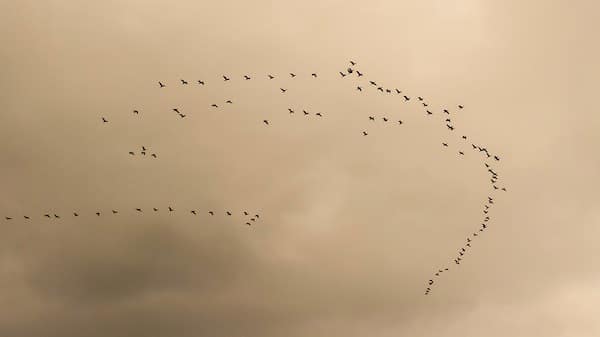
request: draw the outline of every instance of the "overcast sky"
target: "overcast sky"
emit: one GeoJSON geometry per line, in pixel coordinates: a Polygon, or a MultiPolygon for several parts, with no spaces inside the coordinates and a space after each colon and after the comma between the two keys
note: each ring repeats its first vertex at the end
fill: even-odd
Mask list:
{"type": "Polygon", "coordinates": [[[132,0],[112,1],[0,1],[0,301],[0,335],[18,337],[157,337],[396,336],[449,337],[584,337],[600,335],[598,308],[600,304],[600,196],[600,120],[597,101],[599,6],[595,1],[491,1],[487,0],[343,1],[176,1],[132,0]],[[451,262],[468,236],[479,228],[486,198],[495,194],[489,229],[478,237],[460,267],[451,262]],[[492,192],[482,154],[471,149],[471,142],[486,147],[502,159],[492,163],[508,193],[492,192]],[[405,104],[399,94],[380,94],[367,80],[402,91],[414,99],[405,104]],[[448,266],[427,297],[422,293],[433,272],[448,266]],[[365,76],[340,77],[351,59],[365,76]],[[245,226],[244,210],[261,216],[252,227],[245,226]],[[427,116],[414,97],[422,95],[435,115],[427,116]],[[442,109],[449,108],[455,132],[446,129],[442,109]],[[138,154],[142,145],[158,156],[155,160],[138,154]],[[60,215],[61,219],[45,220],[45,213],[60,215]],[[187,115],[178,118],[174,107],[187,115]]]}

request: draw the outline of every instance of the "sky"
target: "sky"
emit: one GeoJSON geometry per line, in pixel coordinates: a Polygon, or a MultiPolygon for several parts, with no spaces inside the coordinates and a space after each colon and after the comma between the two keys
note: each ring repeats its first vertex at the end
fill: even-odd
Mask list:
{"type": "Polygon", "coordinates": [[[0,1],[0,155],[0,336],[94,337],[107,336],[163,337],[388,336],[588,337],[600,335],[597,309],[600,304],[600,198],[599,113],[594,97],[599,76],[598,3],[591,1],[433,1],[175,1],[133,0],[111,1],[0,1]],[[468,235],[480,227],[483,205],[491,193],[496,197],[487,231],[480,235],[460,266],[452,261],[468,235]],[[492,192],[482,155],[470,148],[472,142],[486,147],[502,159],[492,163],[508,192],[492,192]],[[368,84],[369,79],[413,97],[407,104],[398,94],[381,94],[368,84]],[[365,77],[340,77],[352,59],[365,77]],[[449,267],[436,281],[429,296],[422,295],[433,272],[449,267]],[[441,109],[449,108],[455,131],[447,130],[441,109]],[[423,96],[435,115],[427,116],[414,97],[423,96]],[[244,210],[261,217],[246,227],[244,210]],[[154,159],[139,154],[142,145],[158,156],[154,159]],[[44,219],[45,213],[61,215],[61,219],[44,219]],[[183,111],[187,118],[179,118],[172,109],[183,111]]]}

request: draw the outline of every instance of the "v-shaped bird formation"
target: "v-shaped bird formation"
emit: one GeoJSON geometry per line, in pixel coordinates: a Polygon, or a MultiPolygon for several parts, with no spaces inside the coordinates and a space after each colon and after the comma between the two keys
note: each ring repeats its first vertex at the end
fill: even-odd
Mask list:
{"type": "MultiPolygon", "coordinates": [[[[440,142],[442,150],[455,152],[458,159],[470,155],[479,156],[490,179],[490,194],[483,202],[482,219],[474,228],[472,233],[467,234],[464,241],[457,250],[457,254],[448,260],[448,265],[437,267],[426,283],[424,294],[429,295],[443,274],[458,267],[470,255],[478,237],[489,231],[491,220],[491,213],[496,197],[494,193],[508,191],[502,182],[496,166],[501,160],[499,155],[492,152],[486,147],[470,140],[470,137],[459,131],[453,121],[452,115],[458,110],[465,109],[461,103],[454,108],[448,107],[435,108],[421,95],[413,95],[394,85],[385,85],[379,81],[367,77],[366,73],[358,68],[357,62],[351,61],[341,70],[332,71],[330,75],[334,74],[340,81],[351,82],[346,84],[353,94],[386,96],[398,99],[398,106],[410,104],[417,107],[422,113],[422,117],[434,121],[439,117],[439,126],[448,133],[440,142]]],[[[211,79],[202,78],[190,80],[181,78],[176,83],[168,83],[162,80],[156,82],[156,89],[167,90],[175,86],[191,86],[204,87],[216,82],[247,81],[266,81],[273,84],[274,93],[287,95],[289,90],[277,80],[283,77],[296,81],[303,78],[312,81],[317,81],[323,77],[315,72],[298,73],[291,72],[281,75],[270,73],[261,75],[245,74],[237,75],[221,74],[211,79]]],[[[376,114],[370,113],[364,119],[364,128],[356,132],[362,137],[372,136],[371,128],[377,123],[401,129],[407,126],[403,119],[394,118],[389,114],[376,114]]],[[[327,113],[302,107],[288,106],[284,113],[290,117],[322,119],[328,117],[327,113]]],[[[228,210],[219,212],[211,210],[190,209],[182,211],[192,216],[206,215],[213,216],[220,214],[230,217],[234,213],[228,210]]],[[[70,215],[77,217],[81,215],[102,216],[118,216],[122,210],[83,212],[71,211],[70,215]]],[[[144,145],[128,152],[130,156],[146,156],[157,160],[158,155],[144,145]]],[[[210,103],[206,110],[217,110],[236,103],[233,97],[222,101],[210,103]]],[[[62,215],[49,212],[35,215],[30,214],[21,216],[26,220],[42,217],[48,219],[60,219],[62,215]]],[[[170,205],[166,209],[151,208],[128,210],[137,213],[176,212],[170,205]]],[[[258,221],[260,215],[244,211],[244,223],[249,226],[258,221]]],[[[189,116],[181,107],[173,106],[170,111],[177,119],[184,119],[189,116]]],[[[265,117],[256,119],[266,127],[273,127],[277,124],[265,117]]],[[[109,117],[100,116],[102,125],[111,125],[109,117]]],[[[133,115],[141,116],[144,114],[138,109],[133,109],[133,115]]],[[[17,219],[12,216],[5,216],[6,221],[17,219]]]]}

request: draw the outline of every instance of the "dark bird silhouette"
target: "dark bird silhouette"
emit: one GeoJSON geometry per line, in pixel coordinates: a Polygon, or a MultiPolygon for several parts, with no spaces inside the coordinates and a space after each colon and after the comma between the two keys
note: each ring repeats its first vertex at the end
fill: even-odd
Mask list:
{"type": "Polygon", "coordinates": [[[322,114],[320,113],[316,113],[316,116],[322,117],[322,114]]]}
{"type": "Polygon", "coordinates": [[[349,74],[353,72],[352,68],[347,68],[347,71],[349,74]]]}
{"type": "Polygon", "coordinates": [[[431,111],[427,110],[426,111],[428,115],[432,115],[433,113],[431,111]]]}
{"type": "Polygon", "coordinates": [[[247,216],[250,214],[246,211],[245,211],[242,213],[246,216],[247,216]]]}
{"type": "Polygon", "coordinates": [[[422,104],[424,107],[428,107],[428,104],[423,102],[422,104]]]}
{"type": "Polygon", "coordinates": [[[344,73],[340,71],[341,72],[339,72],[342,77],[345,77],[347,75],[345,74],[344,73]]]}
{"type": "Polygon", "coordinates": [[[218,105],[216,104],[212,104],[211,107],[219,108],[218,107],[218,105]]]}
{"type": "Polygon", "coordinates": [[[443,143],[441,144],[445,147],[448,147],[448,144],[447,143],[443,143]]]}
{"type": "Polygon", "coordinates": [[[139,114],[139,111],[137,110],[133,110],[134,115],[135,114],[139,114]]]}
{"type": "Polygon", "coordinates": [[[294,73],[290,73],[290,75],[293,79],[296,75],[294,73]]]}
{"type": "Polygon", "coordinates": [[[187,116],[183,114],[179,114],[179,115],[181,118],[185,118],[187,116]]]}
{"type": "Polygon", "coordinates": [[[130,155],[134,155],[134,152],[130,151],[129,153],[130,155]]]}
{"type": "Polygon", "coordinates": [[[305,115],[309,115],[309,113],[305,110],[303,110],[303,114],[305,115]]]}
{"type": "Polygon", "coordinates": [[[233,215],[232,214],[230,211],[226,211],[226,214],[229,216],[233,215]]]}
{"type": "Polygon", "coordinates": [[[150,155],[154,158],[157,158],[157,155],[154,153],[150,155]]]}
{"type": "Polygon", "coordinates": [[[465,108],[461,105],[458,105],[459,110],[460,109],[461,109],[465,108]]]}
{"type": "Polygon", "coordinates": [[[365,131],[361,132],[363,133],[363,136],[367,136],[369,134],[365,131]]]}
{"type": "Polygon", "coordinates": [[[138,208],[134,209],[139,212],[142,212],[142,209],[138,208]]]}
{"type": "Polygon", "coordinates": [[[380,91],[383,92],[383,88],[382,87],[379,87],[376,89],[380,91]]]}
{"type": "Polygon", "coordinates": [[[170,205],[168,208],[169,212],[175,211],[174,210],[170,205]]]}
{"type": "Polygon", "coordinates": [[[359,78],[360,77],[364,75],[360,72],[360,71],[356,71],[356,72],[359,78]]]}
{"type": "Polygon", "coordinates": [[[98,212],[94,213],[98,216],[100,216],[100,212],[98,212]]]}
{"type": "Polygon", "coordinates": [[[376,82],[372,81],[368,81],[371,82],[369,83],[375,86],[377,85],[376,82]]]}
{"type": "Polygon", "coordinates": [[[183,85],[187,85],[188,83],[188,82],[182,79],[179,81],[181,81],[183,85]]]}
{"type": "Polygon", "coordinates": [[[108,123],[108,120],[104,117],[102,117],[103,124],[104,123],[108,123]]]}
{"type": "Polygon", "coordinates": [[[428,282],[429,285],[431,285],[435,282],[434,281],[430,279],[428,282]]]}
{"type": "Polygon", "coordinates": [[[463,139],[465,139],[466,141],[467,137],[463,135],[462,138],[463,139]]]}
{"type": "Polygon", "coordinates": [[[247,222],[245,224],[249,226],[251,226],[251,223],[247,222]]]}
{"type": "Polygon", "coordinates": [[[12,217],[5,217],[6,220],[12,220],[12,217]]]}
{"type": "Polygon", "coordinates": [[[400,120],[397,122],[401,125],[404,123],[402,122],[404,121],[400,120]]]}
{"type": "Polygon", "coordinates": [[[161,89],[162,88],[166,86],[161,82],[159,81],[158,83],[161,89]]]}
{"type": "Polygon", "coordinates": [[[350,64],[353,66],[357,64],[354,62],[355,61],[350,60],[350,64]]]}
{"type": "Polygon", "coordinates": [[[191,213],[195,215],[196,215],[196,211],[195,210],[191,210],[191,213]]]}
{"type": "Polygon", "coordinates": [[[117,214],[119,212],[116,210],[112,210],[113,215],[114,214],[117,214]]]}
{"type": "Polygon", "coordinates": [[[498,156],[494,155],[494,159],[497,161],[501,160],[500,159],[498,156]]]}
{"type": "Polygon", "coordinates": [[[201,85],[205,85],[205,82],[201,80],[196,81],[201,85]]]}
{"type": "Polygon", "coordinates": [[[360,91],[362,91],[362,88],[359,86],[357,86],[357,90],[360,91]]]}
{"type": "Polygon", "coordinates": [[[214,216],[214,212],[212,211],[207,212],[212,216],[213,214],[214,216]]]}
{"type": "Polygon", "coordinates": [[[464,152],[460,151],[459,152],[460,155],[464,155],[464,152]]]}
{"type": "Polygon", "coordinates": [[[397,94],[399,94],[403,91],[400,91],[400,90],[396,88],[395,90],[397,94]]]}
{"type": "Polygon", "coordinates": [[[226,103],[228,104],[232,104],[232,101],[231,100],[227,100],[226,103]]]}
{"type": "Polygon", "coordinates": [[[48,214],[43,215],[48,218],[50,218],[50,215],[48,214]]]}
{"type": "Polygon", "coordinates": [[[246,75],[244,75],[244,79],[246,80],[250,80],[252,78],[246,75]]]}
{"type": "Polygon", "coordinates": [[[317,76],[317,74],[316,73],[312,73],[311,76],[313,76],[315,79],[317,76]]]}
{"type": "Polygon", "coordinates": [[[179,113],[181,112],[177,109],[179,108],[173,108],[172,110],[177,113],[179,113]]]}
{"type": "Polygon", "coordinates": [[[391,93],[391,90],[390,89],[386,89],[386,93],[391,93]]]}
{"type": "Polygon", "coordinates": [[[158,210],[158,208],[153,208],[153,211],[157,212],[158,210]]]}
{"type": "Polygon", "coordinates": [[[410,99],[411,98],[405,95],[403,96],[405,100],[405,101],[409,101],[410,99]]]}
{"type": "Polygon", "coordinates": [[[286,89],[280,88],[281,92],[284,93],[288,90],[286,89]]]}
{"type": "Polygon", "coordinates": [[[249,219],[252,221],[256,221],[256,219],[254,218],[249,219]]]}
{"type": "Polygon", "coordinates": [[[224,81],[228,81],[231,79],[224,75],[222,76],[224,80],[224,81]]]}
{"type": "Polygon", "coordinates": [[[454,130],[454,127],[448,124],[445,125],[447,126],[449,130],[454,130]]]}
{"type": "Polygon", "coordinates": [[[263,120],[263,122],[267,125],[269,125],[269,121],[267,120],[263,120]]]}
{"type": "Polygon", "coordinates": [[[55,214],[54,213],[54,217],[58,219],[60,219],[60,216],[59,216],[55,214]]]}
{"type": "Polygon", "coordinates": [[[144,151],[141,152],[142,155],[146,155],[146,152],[144,151]]]}
{"type": "Polygon", "coordinates": [[[256,219],[257,218],[259,218],[261,217],[257,214],[255,214],[256,219]]]}
{"type": "Polygon", "coordinates": [[[31,218],[28,216],[24,216],[24,218],[29,220],[31,218]]]}
{"type": "Polygon", "coordinates": [[[476,149],[476,147],[473,143],[472,145],[473,149],[476,149]]]}
{"type": "MultiPolygon", "coordinates": [[[[79,216],[79,214],[75,212],[74,211],[73,216],[75,216],[75,217],[79,216]]],[[[49,216],[48,215],[48,217],[49,217],[49,216]]]]}
{"type": "Polygon", "coordinates": [[[419,101],[423,101],[423,98],[419,96],[417,97],[419,101]]]}
{"type": "Polygon", "coordinates": [[[506,188],[503,187],[501,190],[503,191],[507,191],[506,188]]]}
{"type": "Polygon", "coordinates": [[[272,80],[273,78],[274,80],[274,76],[273,76],[269,74],[268,77],[268,78],[272,80]]]}
{"type": "Polygon", "coordinates": [[[369,120],[374,121],[375,119],[373,116],[369,116],[369,120]]]}
{"type": "Polygon", "coordinates": [[[382,118],[384,122],[387,122],[389,120],[385,117],[382,118]]]}

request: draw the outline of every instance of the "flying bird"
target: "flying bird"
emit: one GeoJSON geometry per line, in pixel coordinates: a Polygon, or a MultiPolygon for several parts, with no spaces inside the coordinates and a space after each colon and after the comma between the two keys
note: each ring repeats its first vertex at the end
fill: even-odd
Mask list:
{"type": "Polygon", "coordinates": [[[114,214],[117,214],[119,212],[116,210],[112,210],[113,215],[114,214]]]}
{"type": "Polygon", "coordinates": [[[360,91],[362,91],[362,88],[359,86],[357,86],[357,90],[360,91]]]}
{"type": "Polygon", "coordinates": [[[405,95],[403,96],[405,100],[405,101],[409,101],[410,99],[411,98],[405,95]]]}
{"type": "Polygon", "coordinates": [[[317,76],[317,74],[316,73],[312,73],[311,76],[313,76],[315,79],[317,76]]]}
{"type": "Polygon", "coordinates": [[[108,121],[109,120],[105,119],[105,117],[102,117],[103,124],[104,123],[108,123],[108,121]]]}
{"type": "Polygon", "coordinates": [[[162,88],[166,86],[161,82],[159,81],[158,83],[161,89],[162,88]]]}
{"type": "Polygon", "coordinates": [[[347,75],[345,74],[344,73],[340,71],[341,72],[339,72],[342,77],[345,77],[347,75]]]}
{"type": "Polygon", "coordinates": [[[245,224],[249,226],[251,226],[251,223],[247,222],[245,224]]]}
{"type": "Polygon", "coordinates": [[[359,77],[363,76],[363,75],[360,71],[356,71],[356,72],[359,77]]]}
{"type": "Polygon", "coordinates": [[[179,81],[181,81],[183,85],[187,85],[188,83],[188,82],[182,79],[179,81]]]}
{"type": "Polygon", "coordinates": [[[320,113],[316,113],[316,116],[322,117],[322,114],[320,113]]]}
{"type": "Polygon", "coordinates": [[[273,78],[274,80],[274,76],[273,76],[269,74],[268,77],[268,78],[272,80],[273,78]]]}
{"type": "Polygon", "coordinates": [[[244,75],[244,79],[246,80],[250,80],[252,78],[248,77],[250,76],[244,75]]]}
{"type": "Polygon", "coordinates": [[[137,110],[133,110],[134,115],[135,114],[139,114],[139,111],[137,110]]]}
{"type": "Polygon", "coordinates": [[[229,216],[233,215],[232,214],[230,211],[226,211],[226,214],[229,216]]]}
{"type": "Polygon", "coordinates": [[[134,155],[134,152],[130,151],[129,153],[130,155],[134,155]]]}
{"type": "Polygon", "coordinates": [[[355,61],[350,60],[350,64],[353,66],[357,64],[354,62],[355,61]]]}
{"type": "Polygon", "coordinates": [[[368,81],[371,82],[369,83],[375,86],[377,85],[376,82],[372,81],[368,81]]]}
{"type": "Polygon", "coordinates": [[[216,104],[212,104],[211,107],[219,108],[218,107],[218,105],[216,104]]]}
{"type": "Polygon", "coordinates": [[[212,211],[207,212],[212,216],[213,214],[214,216],[214,212],[212,211]]]}
{"type": "Polygon", "coordinates": [[[467,137],[463,135],[462,138],[463,139],[465,139],[466,141],[467,137]]]}
{"type": "Polygon", "coordinates": [[[170,206],[169,205],[168,210],[171,212],[175,210],[170,206]]]}
{"type": "Polygon", "coordinates": [[[195,210],[191,210],[191,213],[195,215],[196,215],[196,211],[195,210]]]}
{"type": "Polygon", "coordinates": [[[158,208],[153,208],[153,211],[156,211],[154,212],[158,211],[158,208]]]}
{"type": "Polygon", "coordinates": [[[449,130],[454,130],[454,127],[448,124],[445,125],[447,126],[449,130]]]}
{"type": "Polygon", "coordinates": [[[267,120],[263,120],[263,122],[267,125],[269,125],[269,121],[267,120]]]}
{"type": "Polygon", "coordinates": [[[374,121],[375,119],[373,116],[369,116],[369,120],[370,120],[374,121]]]}
{"type": "Polygon", "coordinates": [[[198,82],[200,85],[204,85],[206,83],[204,81],[200,80],[198,80],[198,82]]]}
{"type": "Polygon", "coordinates": [[[154,153],[150,155],[154,158],[157,158],[157,155],[154,153]]]}
{"type": "Polygon", "coordinates": [[[461,109],[465,108],[461,105],[458,105],[459,110],[460,109],[461,109]]]}
{"type": "Polygon", "coordinates": [[[446,143],[442,143],[443,146],[448,147],[448,144],[446,143]]]}
{"type": "Polygon", "coordinates": [[[28,216],[24,216],[25,219],[30,219],[30,217],[28,216]]]}
{"type": "Polygon", "coordinates": [[[231,100],[227,100],[226,103],[231,104],[232,104],[232,101],[231,100]]]}
{"type": "Polygon", "coordinates": [[[387,122],[389,120],[385,117],[382,118],[384,122],[387,122]]]}
{"type": "Polygon", "coordinates": [[[281,88],[279,89],[283,92],[281,93],[284,93],[288,90],[286,89],[281,88]]]}
{"type": "Polygon", "coordinates": [[[404,123],[402,122],[404,121],[400,120],[398,122],[400,125],[404,123]]]}
{"type": "Polygon", "coordinates": [[[443,112],[447,114],[449,114],[449,111],[447,109],[443,109],[443,112]]]}
{"type": "Polygon", "coordinates": [[[136,211],[141,212],[143,211],[139,208],[136,208],[136,211]]]}
{"type": "Polygon", "coordinates": [[[432,115],[433,113],[431,111],[427,110],[426,111],[428,115],[432,115]]]}
{"type": "Polygon", "coordinates": [[[363,136],[367,136],[369,134],[365,131],[361,132],[363,133],[363,136]]]}
{"type": "Polygon", "coordinates": [[[222,76],[224,80],[224,81],[228,81],[231,79],[224,75],[222,76]]]}
{"type": "Polygon", "coordinates": [[[100,216],[100,212],[98,212],[94,213],[98,216],[100,216]]]}
{"type": "Polygon", "coordinates": [[[290,76],[293,78],[297,75],[293,73],[290,73],[290,76]]]}

